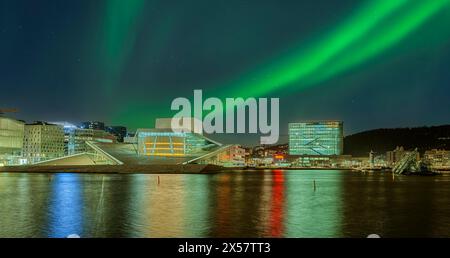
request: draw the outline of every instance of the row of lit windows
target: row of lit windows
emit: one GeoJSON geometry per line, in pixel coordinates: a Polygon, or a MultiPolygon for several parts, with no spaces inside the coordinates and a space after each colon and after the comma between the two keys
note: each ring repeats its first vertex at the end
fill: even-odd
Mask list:
{"type": "Polygon", "coordinates": [[[338,155],[342,154],[342,142],[343,140],[342,123],[336,122],[319,122],[317,123],[297,123],[289,125],[289,153],[292,155],[338,155]]]}

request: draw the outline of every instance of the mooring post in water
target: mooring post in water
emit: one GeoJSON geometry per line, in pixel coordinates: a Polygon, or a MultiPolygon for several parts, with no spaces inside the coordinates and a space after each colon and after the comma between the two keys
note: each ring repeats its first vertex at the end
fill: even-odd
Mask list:
{"type": "Polygon", "coordinates": [[[313,188],[315,192],[316,190],[316,182],[317,181],[313,180],[313,188]]]}
{"type": "Polygon", "coordinates": [[[157,180],[158,186],[160,183],[160,175],[159,177],[158,175],[157,180]]]}

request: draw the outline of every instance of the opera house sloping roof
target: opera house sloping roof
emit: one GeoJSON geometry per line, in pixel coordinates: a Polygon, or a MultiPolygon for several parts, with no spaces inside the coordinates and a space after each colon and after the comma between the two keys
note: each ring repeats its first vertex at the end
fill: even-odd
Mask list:
{"type": "MultiPolygon", "coordinates": [[[[136,134],[136,139],[135,143],[108,143],[92,141],[87,141],[89,148],[88,152],[93,157],[103,156],[102,157],[106,164],[121,165],[164,165],[189,164],[218,153],[222,150],[226,149],[228,145],[223,145],[202,135],[191,133],[175,133],[166,129],[139,129],[136,134]],[[175,151],[172,149],[182,149],[183,153],[179,155],[171,155],[170,151],[175,151]],[[177,140],[179,143],[183,142],[184,146],[180,147],[173,147],[177,140]],[[164,149],[165,154],[155,153],[160,149],[164,149]],[[143,150],[147,144],[151,146],[144,153],[143,150]],[[161,144],[166,147],[157,148],[161,144]],[[172,143],[166,143],[169,139],[172,143]],[[168,146],[172,146],[171,150],[168,146]],[[190,144],[193,146],[186,146],[190,144]]],[[[60,163],[64,163],[65,158],[67,161],[68,166],[74,159],[69,156],[57,160],[60,163]]],[[[50,162],[41,162],[42,165],[51,164],[50,162]]]]}

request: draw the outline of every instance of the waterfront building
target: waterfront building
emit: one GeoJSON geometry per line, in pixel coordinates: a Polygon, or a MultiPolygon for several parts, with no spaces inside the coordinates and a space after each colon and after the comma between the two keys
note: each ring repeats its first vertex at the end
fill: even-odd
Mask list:
{"type": "MultiPolygon", "coordinates": [[[[245,149],[243,148],[239,145],[231,145],[231,146],[227,148],[223,151],[218,154],[215,158],[218,162],[216,163],[219,165],[221,165],[229,167],[241,167],[245,166],[245,149]]],[[[210,160],[207,164],[216,164],[210,160]]]]}
{"type": "Polygon", "coordinates": [[[247,163],[248,166],[263,167],[269,167],[273,165],[274,164],[274,160],[273,157],[252,157],[247,163]]]}
{"type": "Polygon", "coordinates": [[[83,122],[81,126],[82,129],[88,129],[101,130],[105,130],[105,124],[103,122],[95,121],[90,121],[86,122],[83,122]]]}
{"type": "Polygon", "coordinates": [[[406,152],[403,147],[404,146],[397,146],[395,150],[391,151],[388,151],[386,154],[386,161],[388,166],[392,166],[402,158],[406,152]]]}
{"type": "Polygon", "coordinates": [[[284,153],[278,152],[273,155],[273,162],[274,166],[279,167],[287,167],[292,165],[292,162],[296,159],[292,157],[294,156],[290,156],[284,153]]]}
{"type": "Polygon", "coordinates": [[[102,130],[92,129],[86,129],[80,128],[71,123],[65,122],[52,122],[50,123],[62,126],[64,131],[64,151],[65,155],[72,155],[80,153],[85,152],[88,148],[85,143],[87,141],[92,141],[107,142],[112,143],[117,141],[117,136],[102,130]]]}
{"type": "Polygon", "coordinates": [[[135,136],[136,138],[138,154],[146,156],[165,156],[163,157],[187,156],[196,155],[197,153],[205,151],[213,147],[222,145],[202,135],[189,132],[174,132],[169,129],[138,129],[135,136]]]}
{"type": "Polygon", "coordinates": [[[429,150],[425,151],[424,156],[424,161],[430,165],[432,167],[436,169],[449,169],[450,167],[450,151],[446,150],[432,149],[433,150],[429,150]]]}
{"type": "Polygon", "coordinates": [[[0,166],[8,165],[12,165],[20,163],[20,159],[22,152],[23,147],[24,129],[24,122],[19,121],[11,118],[0,116],[0,166]]]}
{"type": "Polygon", "coordinates": [[[343,155],[343,122],[339,121],[311,121],[307,122],[289,123],[289,155],[316,155],[320,156],[339,155],[343,155]]]}
{"type": "Polygon", "coordinates": [[[78,127],[71,123],[67,122],[49,122],[52,124],[59,125],[63,127],[64,133],[64,154],[67,155],[71,155],[75,153],[75,145],[74,138],[73,136],[75,131],[78,127]]]}
{"type": "Polygon", "coordinates": [[[369,163],[369,158],[355,158],[350,155],[303,155],[297,157],[292,163],[292,167],[315,168],[343,168],[347,169],[364,165],[369,163]]]}
{"type": "MultiPolygon", "coordinates": [[[[388,167],[392,167],[406,155],[410,153],[412,151],[409,151],[405,150],[403,146],[397,146],[395,150],[391,151],[388,151],[386,154],[386,164],[388,167]]],[[[418,160],[420,159],[420,155],[418,151],[417,153],[416,151],[417,155],[416,159],[418,160]]]]}
{"type": "Polygon", "coordinates": [[[148,156],[178,157],[195,155],[217,146],[221,146],[221,144],[200,134],[195,133],[194,131],[196,124],[194,118],[188,118],[183,120],[187,122],[187,124],[180,124],[173,128],[172,125],[173,118],[157,118],[155,122],[155,129],[138,129],[135,135],[137,146],[138,154],[148,156]]]}
{"type": "Polygon", "coordinates": [[[117,137],[107,132],[102,130],[90,129],[86,129],[76,128],[71,136],[73,145],[72,150],[73,148],[73,153],[69,153],[69,155],[74,154],[85,152],[90,149],[86,144],[87,141],[91,141],[107,143],[113,143],[117,142],[117,137]]]}
{"type": "Polygon", "coordinates": [[[24,128],[23,153],[23,157],[27,159],[29,163],[33,163],[64,156],[64,130],[62,126],[48,123],[44,122],[36,122],[31,124],[26,124],[24,128]]]}
{"type": "Polygon", "coordinates": [[[371,152],[369,154],[369,166],[370,168],[374,168],[375,166],[375,155],[373,151],[371,149],[371,152]]]}
{"type": "Polygon", "coordinates": [[[297,167],[318,168],[324,168],[331,167],[331,158],[330,156],[322,155],[303,155],[297,158],[293,164],[293,166],[297,167]]]}
{"type": "Polygon", "coordinates": [[[127,135],[127,128],[124,126],[109,126],[104,130],[109,133],[115,136],[116,136],[118,142],[124,142],[124,139],[127,135]]]}
{"type": "Polygon", "coordinates": [[[196,164],[207,165],[211,164],[223,166],[245,166],[245,150],[236,145],[224,145],[202,135],[191,132],[173,132],[171,129],[153,128],[147,129],[138,129],[133,137],[126,137],[126,143],[118,143],[109,136],[115,137],[101,130],[83,129],[76,129],[74,134],[76,146],[75,147],[75,154],[70,156],[45,162],[46,165],[99,165],[106,164],[110,165],[143,166],[150,166],[145,169],[158,169],[158,166],[172,165],[168,167],[159,167],[162,169],[183,169],[182,165],[187,164],[196,164]]]}

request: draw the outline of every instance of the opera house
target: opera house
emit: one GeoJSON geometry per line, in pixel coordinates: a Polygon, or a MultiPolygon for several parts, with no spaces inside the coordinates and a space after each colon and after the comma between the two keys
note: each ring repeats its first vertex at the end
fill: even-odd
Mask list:
{"type": "MultiPolygon", "coordinates": [[[[235,167],[244,166],[245,151],[237,145],[230,145],[222,144],[203,135],[195,133],[191,130],[180,132],[173,130],[170,126],[170,119],[157,119],[155,128],[138,129],[133,137],[127,137],[124,143],[97,141],[95,139],[85,142],[86,146],[83,152],[38,162],[24,166],[19,166],[31,171],[52,171],[60,169],[61,171],[100,172],[173,172],[177,171],[196,172],[207,167],[235,167]]],[[[16,165],[11,171],[20,170],[16,165]]]]}

